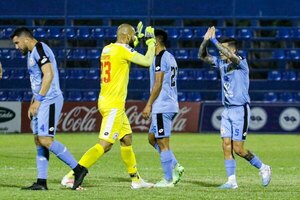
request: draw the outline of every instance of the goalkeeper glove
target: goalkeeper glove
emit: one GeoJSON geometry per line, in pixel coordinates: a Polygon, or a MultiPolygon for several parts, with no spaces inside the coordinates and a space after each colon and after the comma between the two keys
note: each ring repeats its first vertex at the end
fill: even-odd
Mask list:
{"type": "Polygon", "coordinates": [[[146,27],[145,32],[145,36],[146,42],[145,42],[147,46],[152,45],[152,44],[155,45],[156,41],[155,39],[154,28],[150,27],[152,26],[147,26],[149,27],[146,27]]]}
{"type": "Polygon", "coordinates": [[[142,32],[143,27],[143,23],[140,21],[138,24],[136,30],[137,28],[136,33],[136,37],[134,43],[134,47],[135,47],[139,44],[139,40],[143,38],[144,36],[144,34],[142,32]]]}

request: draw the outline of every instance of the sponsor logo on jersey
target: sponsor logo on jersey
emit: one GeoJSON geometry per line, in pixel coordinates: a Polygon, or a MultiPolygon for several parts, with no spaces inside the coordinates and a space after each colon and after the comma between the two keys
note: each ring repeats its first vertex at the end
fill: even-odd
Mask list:
{"type": "Polygon", "coordinates": [[[51,131],[54,131],[54,127],[51,127],[50,126],[49,131],[53,132],[51,131]]]}
{"type": "Polygon", "coordinates": [[[43,56],[42,61],[41,59],[41,64],[45,64],[48,59],[46,56],[43,56]]]}
{"type": "Polygon", "coordinates": [[[104,135],[107,136],[109,135],[109,132],[105,132],[104,135]]]}
{"type": "Polygon", "coordinates": [[[161,67],[160,66],[156,66],[155,70],[158,71],[160,71],[161,67]]]}
{"type": "Polygon", "coordinates": [[[157,132],[161,133],[165,130],[163,129],[159,129],[159,131],[157,132]]]}

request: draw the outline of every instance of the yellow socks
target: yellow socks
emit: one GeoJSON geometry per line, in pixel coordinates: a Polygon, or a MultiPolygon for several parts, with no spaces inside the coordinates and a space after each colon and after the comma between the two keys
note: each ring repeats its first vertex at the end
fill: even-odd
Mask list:
{"type": "Polygon", "coordinates": [[[82,157],[79,162],[79,164],[87,168],[90,168],[104,153],[104,149],[101,145],[97,143],[96,145],[95,145],[86,152],[82,157]]]}
{"type": "Polygon", "coordinates": [[[66,176],[70,179],[73,179],[74,177],[73,173],[74,174],[73,170],[72,169],[66,176]]]}
{"type": "MultiPolygon", "coordinates": [[[[97,142],[97,144],[88,150],[82,157],[79,162],[79,164],[87,168],[88,168],[94,164],[104,153],[104,151],[103,147],[99,144],[97,142]]],[[[74,178],[74,173],[72,169],[66,176],[70,179],[74,178]]]]}
{"type": "Polygon", "coordinates": [[[134,181],[139,181],[140,179],[140,177],[137,170],[136,164],[136,160],[135,155],[133,151],[132,146],[120,146],[121,154],[122,159],[127,168],[127,170],[133,182],[134,181]]]}

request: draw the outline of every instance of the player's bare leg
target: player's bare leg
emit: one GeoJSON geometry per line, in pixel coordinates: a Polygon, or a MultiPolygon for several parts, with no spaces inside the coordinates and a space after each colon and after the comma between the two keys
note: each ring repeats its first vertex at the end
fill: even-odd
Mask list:
{"type": "Polygon", "coordinates": [[[271,167],[263,163],[262,162],[257,156],[248,150],[244,148],[244,142],[242,141],[233,141],[233,148],[235,153],[241,157],[245,158],[250,164],[260,170],[259,174],[261,175],[262,183],[262,185],[266,187],[270,183],[271,179],[271,167]]]}

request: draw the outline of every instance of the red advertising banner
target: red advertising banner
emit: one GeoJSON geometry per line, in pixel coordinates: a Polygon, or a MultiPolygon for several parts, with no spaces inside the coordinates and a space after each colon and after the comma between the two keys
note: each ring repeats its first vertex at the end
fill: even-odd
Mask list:
{"type": "MultiPolygon", "coordinates": [[[[63,132],[98,132],[100,129],[101,121],[101,117],[98,111],[97,102],[65,102],[63,108],[60,118],[58,127],[58,131],[63,132]]],[[[200,111],[200,102],[180,102],[179,106],[180,110],[176,116],[173,121],[173,132],[198,132],[199,119],[200,111]]],[[[126,105],[126,113],[132,127],[133,132],[147,132],[149,128],[150,124],[150,120],[143,119],[142,115],[142,111],[146,103],[142,101],[128,101],[126,105]]],[[[22,103],[22,117],[21,132],[31,132],[30,122],[27,116],[27,111],[30,103],[22,103]]]]}
{"type": "MultiPolygon", "coordinates": [[[[63,106],[62,112],[60,116],[58,127],[58,132],[97,132],[100,130],[101,116],[98,111],[97,102],[65,102],[63,106]]],[[[21,132],[31,132],[30,121],[27,116],[27,112],[29,107],[29,103],[22,103],[22,117],[21,132]]]]}
{"type": "MultiPolygon", "coordinates": [[[[180,109],[173,121],[173,126],[172,130],[175,132],[198,132],[198,126],[197,122],[199,121],[200,107],[200,103],[198,102],[180,102],[179,105],[180,109]]],[[[146,102],[140,101],[128,101],[126,105],[126,113],[130,122],[133,132],[141,132],[148,131],[151,122],[152,121],[143,119],[142,115],[142,111],[144,107],[146,104],[146,102]]]]}

